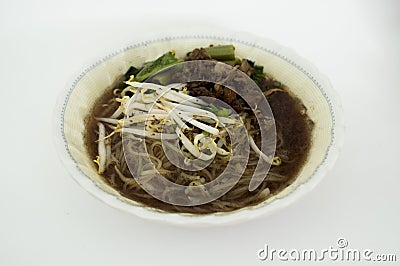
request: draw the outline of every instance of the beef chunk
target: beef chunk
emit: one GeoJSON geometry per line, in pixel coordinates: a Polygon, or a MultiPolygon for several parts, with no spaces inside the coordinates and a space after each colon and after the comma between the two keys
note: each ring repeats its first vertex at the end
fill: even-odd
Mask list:
{"type": "Polygon", "coordinates": [[[205,87],[193,87],[195,88],[191,88],[191,96],[197,97],[200,96],[211,96],[211,94],[209,90],[205,87]]]}
{"type": "MultiPolygon", "coordinates": [[[[256,73],[256,69],[252,66],[248,60],[244,59],[243,59],[239,68],[240,70],[249,76],[251,76],[256,73]]],[[[254,66],[254,63],[253,64],[254,66]]]]}
{"type": "Polygon", "coordinates": [[[224,87],[223,90],[223,99],[226,103],[230,104],[234,101],[236,100],[236,93],[232,90],[226,87],[224,87]]]}
{"type": "Polygon", "coordinates": [[[185,61],[198,60],[210,60],[211,58],[207,53],[205,49],[203,48],[199,48],[201,49],[196,48],[191,52],[188,53],[185,58],[185,61]]]}

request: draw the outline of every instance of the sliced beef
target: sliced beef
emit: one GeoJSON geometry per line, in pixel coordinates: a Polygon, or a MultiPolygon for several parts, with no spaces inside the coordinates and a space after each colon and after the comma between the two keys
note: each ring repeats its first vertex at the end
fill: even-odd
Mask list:
{"type": "Polygon", "coordinates": [[[207,96],[212,97],[211,93],[210,93],[209,89],[206,89],[208,88],[201,86],[203,87],[194,87],[190,89],[191,95],[192,96],[198,97],[199,96],[207,96]]]}
{"type": "MultiPolygon", "coordinates": [[[[249,60],[243,59],[239,68],[240,70],[249,76],[251,76],[256,73],[256,69],[252,66],[249,60]]],[[[253,64],[254,66],[254,63],[253,64]]]]}
{"type": "Polygon", "coordinates": [[[260,81],[260,83],[258,85],[263,92],[269,89],[275,88],[274,87],[274,81],[269,79],[265,77],[263,77],[260,81]]]}
{"type": "Polygon", "coordinates": [[[236,100],[236,93],[232,90],[226,87],[224,87],[223,90],[223,97],[222,101],[223,100],[228,104],[230,104],[236,100]]]}
{"type": "Polygon", "coordinates": [[[203,48],[197,48],[187,54],[185,58],[185,61],[200,60],[210,60],[211,58],[207,53],[205,49],[203,48]]]}

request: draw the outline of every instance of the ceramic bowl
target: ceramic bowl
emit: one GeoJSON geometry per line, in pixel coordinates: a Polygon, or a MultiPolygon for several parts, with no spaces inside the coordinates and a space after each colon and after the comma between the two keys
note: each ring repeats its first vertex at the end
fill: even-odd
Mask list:
{"type": "Polygon", "coordinates": [[[151,39],[130,45],[104,57],[85,68],[81,72],[68,86],[61,94],[57,103],[54,118],[54,138],[60,158],[74,179],[86,190],[110,206],[144,218],[183,225],[210,225],[232,223],[252,219],[258,216],[268,214],[293,202],[313,188],[329,170],[333,165],[338,155],[343,138],[343,122],[340,102],[328,79],[309,62],[290,49],[268,39],[247,35],[232,36],[182,35],[177,35],[151,39]],[[120,195],[118,191],[107,185],[103,178],[98,174],[93,159],[88,154],[85,148],[83,136],[85,129],[85,119],[95,102],[120,74],[124,74],[130,65],[139,66],[146,61],[153,60],[162,54],[172,49],[176,51],[177,55],[183,57],[186,52],[198,47],[204,47],[210,44],[233,44],[236,48],[236,54],[241,57],[250,59],[263,66],[268,73],[288,86],[291,92],[301,100],[308,110],[308,114],[315,124],[312,134],[312,144],[309,157],[294,182],[276,195],[257,205],[231,212],[202,215],[168,213],[144,206],[120,195]]]}

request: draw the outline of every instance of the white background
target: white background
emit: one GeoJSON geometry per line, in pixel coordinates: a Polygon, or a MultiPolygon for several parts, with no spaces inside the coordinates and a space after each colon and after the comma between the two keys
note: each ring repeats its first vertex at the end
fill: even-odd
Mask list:
{"type": "Polygon", "coordinates": [[[400,102],[400,3],[396,1],[204,1],[116,1],[66,2],[44,1],[29,2],[0,0],[0,104],[1,114],[0,156],[1,160],[0,185],[0,265],[262,265],[272,265],[269,261],[259,261],[256,252],[266,244],[273,248],[323,249],[335,246],[338,237],[346,237],[351,248],[369,248],[378,253],[395,253],[400,261],[400,172],[399,168],[400,102]],[[69,80],[89,62],[140,37],[140,33],[164,26],[165,34],[172,28],[202,21],[236,30],[247,31],[271,38],[294,49],[312,62],[329,77],[341,97],[347,122],[345,144],[336,165],[316,188],[294,204],[272,215],[239,225],[209,228],[185,228],[146,221],[110,208],[94,198],[77,185],[62,166],[53,147],[51,126],[52,112],[57,96],[69,80]]]}

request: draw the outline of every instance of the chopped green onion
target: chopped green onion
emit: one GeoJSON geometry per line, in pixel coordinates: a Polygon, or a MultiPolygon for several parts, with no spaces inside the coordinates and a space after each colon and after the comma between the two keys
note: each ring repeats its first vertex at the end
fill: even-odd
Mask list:
{"type": "Polygon", "coordinates": [[[264,67],[259,65],[254,65],[254,67],[256,71],[256,73],[260,74],[264,73],[263,72],[264,67]]]}
{"type": "Polygon", "coordinates": [[[277,81],[276,80],[273,84],[275,88],[276,87],[280,88],[281,86],[281,82],[277,81]]]}
{"type": "Polygon", "coordinates": [[[230,113],[231,111],[229,109],[225,108],[221,108],[217,107],[213,104],[212,103],[209,105],[209,109],[210,111],[218,116],[223,117],[227,117],[230,113]]]}
{"type": "Polygon", "coordinates": [[[219,110],[216,114],[218,116],[222,117],[226,117],[230,114],[230,110],[225,108],[223,108],[219,110]]]}
{"type": "Polygon", "coordinates": [[[215,46],[204,48],[209,56],[213,59],[224,61],[235,60],[235,47],[232,45],[217,45],[219,46],[215,46]]]}
{"type": "Polygon", "coordinates": [[[241,63],[241,59],[237,57],[236,56],[235,60],[231,60],[223,61],[223,63],[233,66],[236,65],[240,65],[241,63]]]}
{"type": "Polygon", "coordinates": [[[260,85],[261,83],[265,78],[265,74],[255,73],[257,74],[253,74],[251,77],[253,80],[257,85],[260,85]]]}
{"type": "Polygon", "coordinates": [[[217,113],[219,109],[213,104],[211,103],[209,106],[210,111],[215,114],[216,114],[216,111],[217,113]]]}

